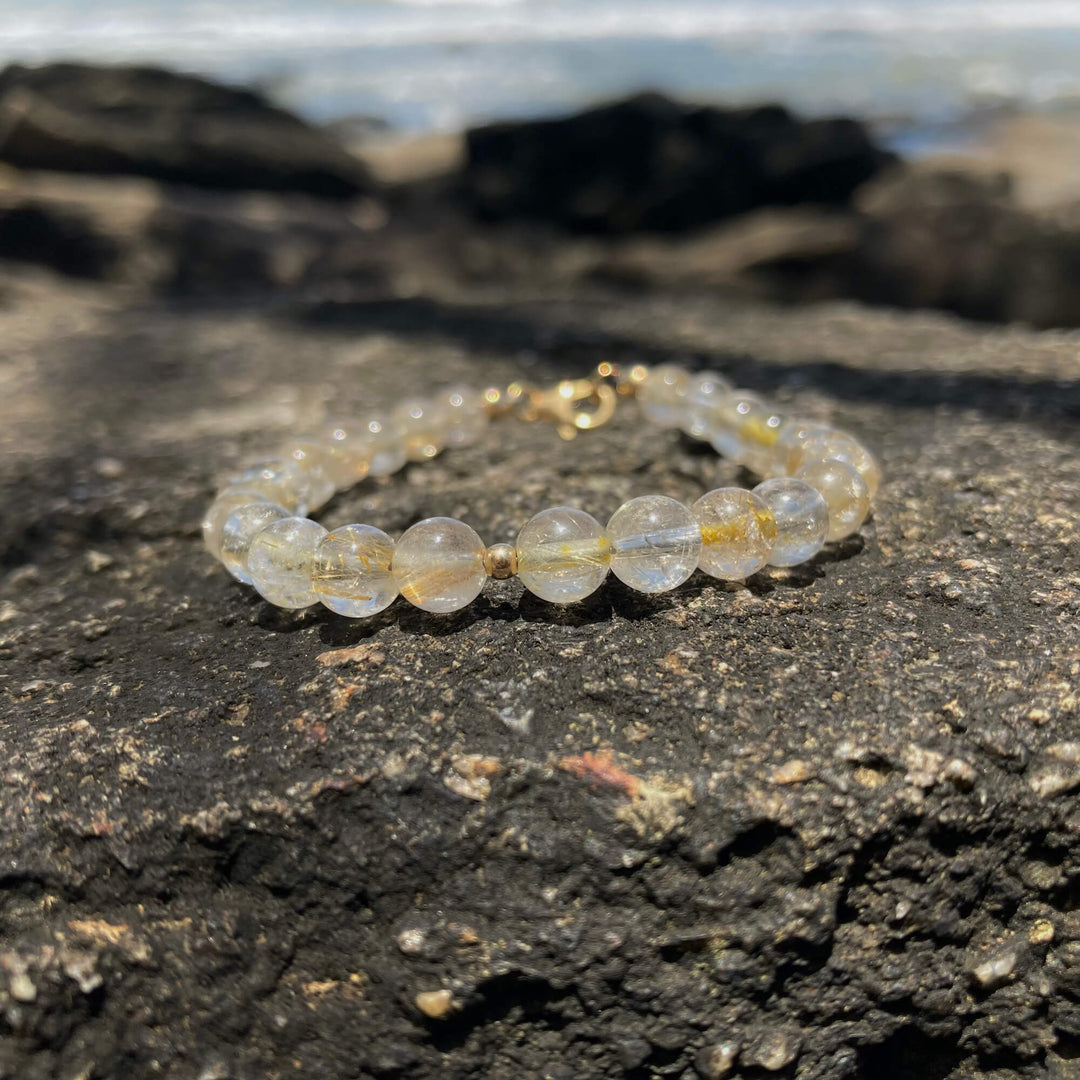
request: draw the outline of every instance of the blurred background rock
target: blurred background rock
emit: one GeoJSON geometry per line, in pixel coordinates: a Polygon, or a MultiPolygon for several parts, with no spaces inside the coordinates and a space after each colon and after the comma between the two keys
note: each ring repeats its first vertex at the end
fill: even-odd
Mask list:
{"type": "MultiPolygon", "coordinates": [[[[6,0],[0,40],[0,1080],[619,1080],[791,1077],[820,1080],[1080,1080],[1080,452],[1080,331],[1031,329],[1080,325],[1080,130],[1076,124],[1080,5],[1029,0],[663,0],[412,0],[341,4],[327,0],[6,0]],[[553,609],[508,580],[446,620],[399,603],[371,621],[272,609],[207,557],[198,527],[219,475],[332,414],[354,416],[437,386],[581,375],[600,361],[713,369],[791,412],[857,432],[881,459],[884,481],[866,529],[806,566],[726,585],[699,575],[671,597],[648,598],[611,581],[581,605],[553,609]]],[[[567,444],[540,425],[492,426],[480,443],[340,494],[321,517],[329,527],[365,520],[396,534],[432,513],[466,517],[489,542],[507,539],[542,506],[578,502],[602,518],[631,496],[658,490],[685,500],[750,476],[675,432],[645,428],[630,407],[601,432],[567,444]]]]}
{"type": "Polygon", "coordinates": [[[628,290],[720,290],[795,302],[844,297],[893,306],[941,308],[985,320],[1068,327],[1080,323],[1080,121],[1080,79],[1071,62],[1080,39],[1080,12],[1056,3],[884,3],[859,6],[774,0],[756,5],[680,0],[662,11],[630,0],[337,4],[161,3],[27,5],[0,38],[0,152],[0,258],[44,264],[57,272],[168,293],[299,291],[306,295],[428,290],[518,277],[569,290],[590,279],[628,290]],[[30,64],[59,56],[81,56],[85,62],[30,64]]]}

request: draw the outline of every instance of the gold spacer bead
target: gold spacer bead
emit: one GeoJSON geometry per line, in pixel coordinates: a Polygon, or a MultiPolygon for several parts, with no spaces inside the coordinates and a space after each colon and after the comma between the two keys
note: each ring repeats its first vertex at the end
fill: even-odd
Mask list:
{"type": "Polygon", "coordinates": [[[498,580],[508,579],[516,574],[518,569],[517,552],[515,547],[507,543],[499,543],[486,548],[484,558],[484,566],[487,573],[491,578],[498,580]]]}
{"type": "Polygon", "coordinates": [[[504,389],[496,387],[489,387],[484,390],[482,396],[486,412],[492,418],[503,415],[521,407],[526,398],[527,392],[526,387],[521,382],[514,382],[504,389]]]}
{"type": "Polygon", "coordinates": [[[647,380],[649,373],[647,366],[640,364],[636,364],[627,370],[619,370],[615,373],[618,393],[625,395],[632,396],[637,394],[642,384],[647,380]]]}

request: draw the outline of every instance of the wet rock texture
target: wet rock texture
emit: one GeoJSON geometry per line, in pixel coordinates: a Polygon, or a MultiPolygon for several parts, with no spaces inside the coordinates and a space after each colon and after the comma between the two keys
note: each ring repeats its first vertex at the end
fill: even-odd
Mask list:
{"type": "MultiPolygon", "coordinates": [[[[940,316],[883,314],[841,305],[794,311],[709,300],[470,291],[452,283],[426,297],[285,304],[257,310],[165,306],[20,275],[1,283],[0,586],[0,1076],[12,1078],[638,1078],[1075,1078],[1080,1054],[1080,742],[1078,336],[973,328],[940,316]],[[886,472],[874,520],[857,539],[800,568],[729,587],[697,575],[678,592],[652,600],[611,581],[585,604],[558,611],[502,581],[461,614],[438,618],[398,604],[369,622],[275,611],[219,571],[201,549],[196,526],[217,474],[327,409],[357,410],[437,382],[545,379],[594,364],[672,359],[711,366],[801,412],[828,417],[869,441],[886,472]]],[[[341,496],[322,517],[329,525],[364,520],[396,532],[431,514],[463,516],[495,543],[542,506],[570,502],[605,518],[623,499],[652,490],[689,500],[717,482],[747,479],[678,437],[644,429],[630,408],[610,426],[566,444],[544,427],[500,422],[482,444],[341,496]]]]}

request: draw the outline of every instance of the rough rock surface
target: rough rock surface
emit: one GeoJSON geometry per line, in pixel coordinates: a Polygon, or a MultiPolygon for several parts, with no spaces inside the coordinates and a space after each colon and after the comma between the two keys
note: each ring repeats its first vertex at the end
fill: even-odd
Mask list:
{"type": "MultiPolygon", "coordinates": [[[[1078,335],[974,328],[940,316],[886,314],[843,305],[796,311],[701,300],[434,289],[426,295],[242,310],[126,302],[120,295],[19,274],[0,278],[0,699],[0,1076],[19,1080],[357,1078],[886,1078],[1075,1078],[1080,1047],[1080,743],[1080,523],[1078,335]],[[647,600],[612,581],[582,606],[556,610],[501,582],[468,610],[442,619],[399,604],[368,623],[275,611],[226,577],[202,551],[196,526],[217,474],[326,407],[353,409],[437,382],[549,378],[597,363],[683,357],[856,431],[879,452],[887,476],[864,536],[800,568],[729,587],[699,576],[667,597],[647,600]]],[[[571,445],[541,426],[494,426],[484,443],[339,497],[324,521],[368,520],[395,532],[431,513],[466,517],[493,543],[545,504],[577,502],[603,518],[628,496],[655,490],[687,499],[737,472],[675,436],[644,429],[632,410],[571,445]]]]}
{"type": "Polygon", "coordinates": [[[688,106],[655,94],[644,94],[564,118],[494,124],[468,131],[464,184],[475,212],[486,221],[522,218],[545,221],[583,233],[618,234],[641,231],[677,232],[705,225],[762,206],[810,203],[844,205],[857,187],[895,158],[875,144],[863,124],[847,118],[801,121],[779,105],[729,110],[708,106],[688,106]]]}
{"type": "Polygon", "coordinates": [[[226,87],[202,79],[155,68],[113,67],[63,63],[31,68],[13,64],[0,72],[0,161],[20,168],[146,176],[164,181],[214,188],[299,191],[325,196],[346,197],[371,189],[370,181],[360,162],[329,136],[249,90],[226,87]]]}

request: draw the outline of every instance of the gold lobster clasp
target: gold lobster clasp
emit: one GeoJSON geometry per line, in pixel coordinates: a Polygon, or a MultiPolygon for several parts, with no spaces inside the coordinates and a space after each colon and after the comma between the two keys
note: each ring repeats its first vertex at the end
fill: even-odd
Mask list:
{"type": "Polygon", "coordinates": [[[528,388],[520,412],[521,418],[531,421],[553,422],[561,438],[568,440],[573,439],[579,431],[597,428],[609,422],[614,414],[617,398],[616,390],[600,377],[568,379],[547,388],[528,388]]]}

